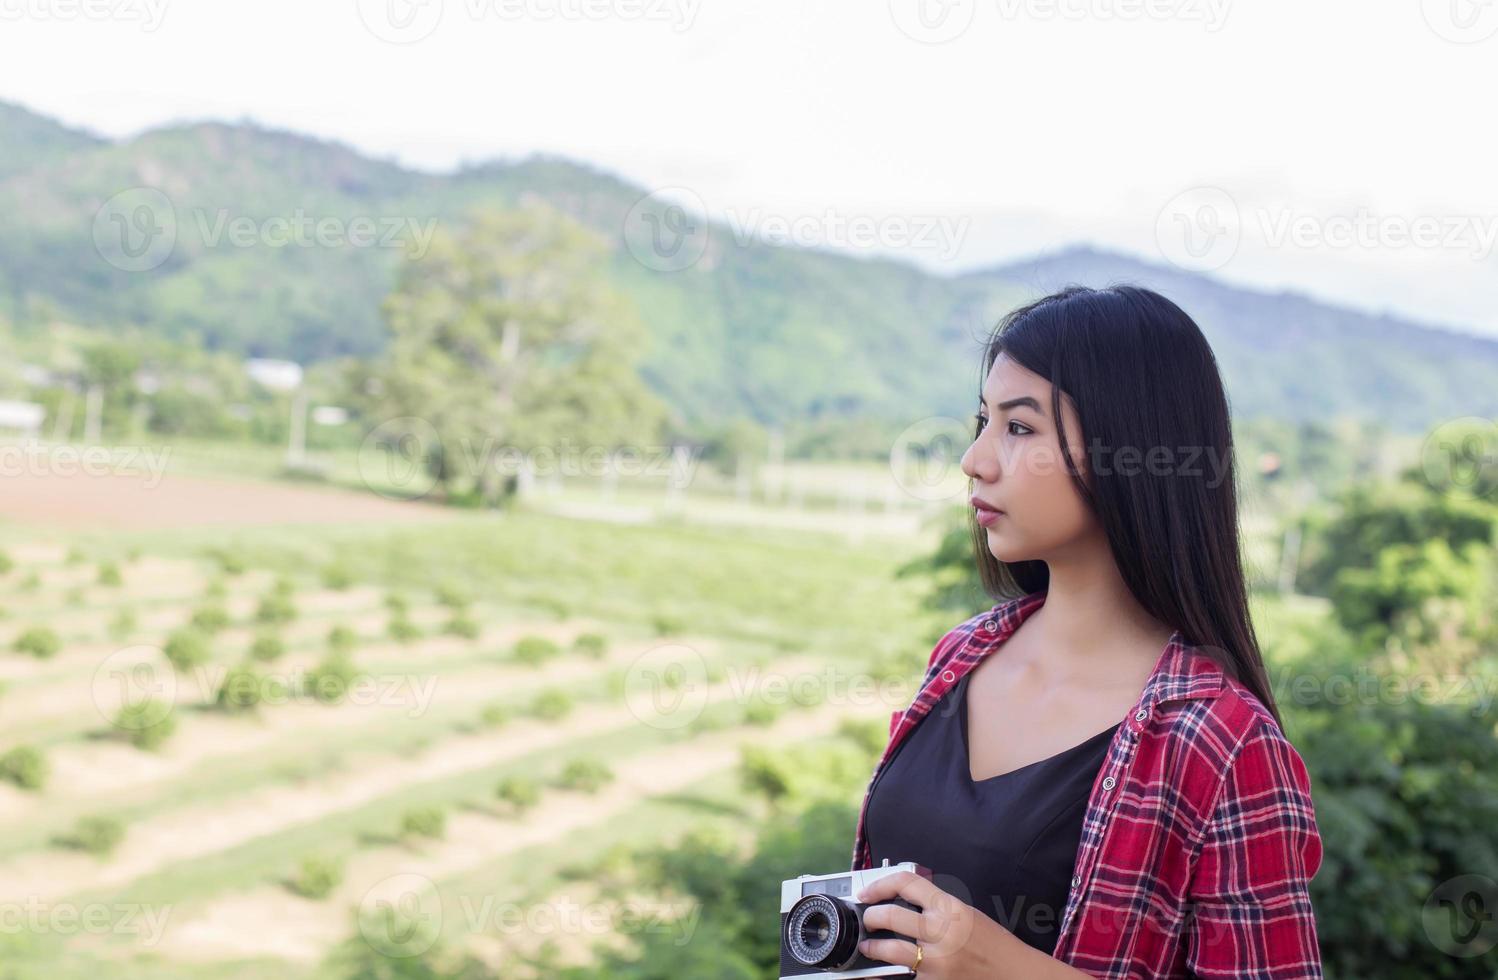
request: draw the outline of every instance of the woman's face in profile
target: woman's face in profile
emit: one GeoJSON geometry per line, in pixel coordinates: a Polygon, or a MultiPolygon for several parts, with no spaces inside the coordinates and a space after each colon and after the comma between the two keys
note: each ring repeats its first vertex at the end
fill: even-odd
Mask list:
{"type": "MultiPolygon", "coordinates": [[[[1051,410],[1052,384],[1002,353],[995,361],[983,385],[983,403],[976,411],[986,420],[962,458],[962,471],[973,480],[972,492],[982,501],[1005,513],[986,529],[990,551],[999,561],[1043,560],[1061,556],[1073,548],[1092,545],[1088,540],[1100,533],[1100,525],[1073,485],[1061,453],[1058,427],[1051,410]]],[[[1069,450],[1077,468],[1085,476],[1085,449],[1079,420],[1068,395],[1062,394],[1062,410],[1069,450]]]]}

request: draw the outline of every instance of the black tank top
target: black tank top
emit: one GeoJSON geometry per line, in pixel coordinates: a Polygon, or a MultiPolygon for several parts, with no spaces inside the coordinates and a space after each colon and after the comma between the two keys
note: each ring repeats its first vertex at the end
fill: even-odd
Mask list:
{"type": "Polygon", "coordinates": [[[870,789],[866,825],[872,863],[914,861],[932,870],[934,884],[992,917],[1031,946],[1050,954],[1054,949],[1067,899],[1087,801],[1117,725],[1053,756],[987,779],[973,781],[968,764],[966,690],[970,672],[945,694],[905,737],[870,789]]]}

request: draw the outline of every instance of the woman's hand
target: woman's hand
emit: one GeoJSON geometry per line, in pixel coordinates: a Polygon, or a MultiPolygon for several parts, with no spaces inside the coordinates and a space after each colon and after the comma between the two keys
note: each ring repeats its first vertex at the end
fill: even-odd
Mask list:
{"type": "Polygon", "coordinates": [[[1039,954],[990,917],[936,886],[928,879],[909,871],[902,871],[879,878],[854,899],[867,904],[899,897],[919,907],[917,911],[893,905],[876,905],[866,910],[863,919],[866,931],[889,930],[915,940],[889,939],[864,940],[858,949],[868,957],[888,963],[910,967],[916,965],[916,942],[920,943],[922,956],[917,975],[928,980],[965,980],[969,978],[992,978],[1017,975],[1016,968],[1029,960],[1017,947],[1039,954]]]}

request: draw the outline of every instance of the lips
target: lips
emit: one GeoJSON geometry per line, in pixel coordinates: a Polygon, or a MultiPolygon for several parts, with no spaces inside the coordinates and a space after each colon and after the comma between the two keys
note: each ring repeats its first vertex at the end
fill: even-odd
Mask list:
{"type": "Polygon", "coordinates": [[[1002,510],[991,505],[974,495],[970,498],[970,502],[973,507],[980,512],[1004,513],[1002,510]]]}

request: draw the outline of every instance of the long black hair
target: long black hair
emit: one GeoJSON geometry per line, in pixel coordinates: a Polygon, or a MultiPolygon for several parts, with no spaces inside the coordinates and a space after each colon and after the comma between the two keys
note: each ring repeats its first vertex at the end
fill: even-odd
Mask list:
{"type": "MultiPolygon", "coordinates": [[[[1052,417],[1057,420],[1061,454],[1077,492],[1098,517],[1123,580],[1138,603],[1156,619],[1175,628],[1246,686],[1281,724],[1248,609],[1247,586],[1242,561],[1229,405],[1215,358],[1199,326],[1170,299],[1143,287],[1116,285],[1101,290],[1073,285],[1017,308],[1003,318],[987,339],[982,379],[1002,353],[1052,384],[1052,417]],[[1089,468],[1085,475],[1075,466],[1060,419],[1062,392],[1069,396],[1078,414],[1089,468]]],[[[1048,589],[1049,571],[1041,559],[1002,563],[989,552],[986,532],[973,520],[970,528],[982,586],[996,600],[1048,589]]]]}

